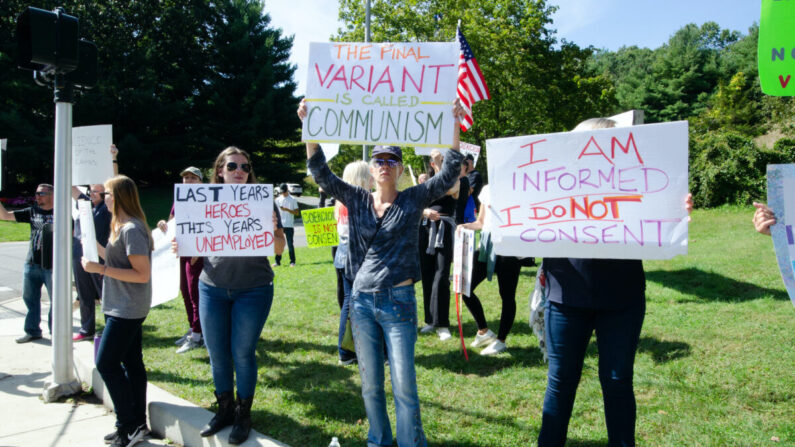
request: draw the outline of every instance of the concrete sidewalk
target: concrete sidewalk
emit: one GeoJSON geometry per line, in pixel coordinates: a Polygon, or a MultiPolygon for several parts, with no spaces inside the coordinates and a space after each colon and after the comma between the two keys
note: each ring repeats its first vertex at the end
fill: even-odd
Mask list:
{"type": "MultiPolygon", "coordinates": [[[[115,416],[111,411],[112,405],[93,362],[93,342],[74,343],[74,356],[76,377],[86,388],[93,387],[95,394],[61,399],[61,402],[44,403],[40,396],[51,373],[52,351],[49,337],[25,344],[17,344],[14,339],[21,335],[26,308],[21,298],[0,301],[0,422],[0,447],[52,446],[104,446],[103,437],[114,430],[115,416]]],[[[226,428],[213,437],[201,438],[198,432],[212,416],[211,412],[170,394],[150,383],[147,391],[149,426],[154,433],[139,446],[177,445],[188,446],[226,446],[230,428],[226,428]]],[[[290,447],[253,430],[244,446],[290,447]]],[[[42,314],[46,317],[50,303],[43,299],[42,314]]],[[[79,313],[75,312],[78,320],[73,322],[73,333],[79,329],[79,313]]],[[[41,325],[46,330],[46,320],[41,325]]]]}

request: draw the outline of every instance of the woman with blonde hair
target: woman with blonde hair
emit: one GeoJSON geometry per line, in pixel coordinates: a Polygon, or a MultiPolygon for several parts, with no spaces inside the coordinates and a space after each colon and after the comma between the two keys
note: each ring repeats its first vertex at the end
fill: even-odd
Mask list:
{"type": "Polygon", "coordinates": [[[151,254],[153,243],[135,184],[131,179],[125,176],[116,176],[105,182],[104,200],[112,214],[110,234],[106,247],[98,246],[99,255],[106,261],[104,265],[81,258],[85,272],[103,274],[102,309],[105,316],[105,327],[98,348],[96,366],[110,394],[116,414],[116,432],[105,437],[112,445],[131,446],[140,441],[148,432],[146,424],[146,401],[147,379],[142,352],[142,324],[148,314],[151,304],[151,254]]]}
{"type": "MultiPolygon", "coordinates": [[[[338,341],[339,363],[343,365],[348,365],[356,361],[356,353],[342,347],[345,330],[349,315],[349,302],[352,280],[346,277],[344,268],[348,250],[349,227],[348,210],[340,201],[336,201],[334,211],[339,239],[339,244],[334,253],[334,264],[337,274],[338,285],[337,290],[338,303],[341,309],[338,341]]],[[[346,165],[342,177],[343,181],[351,185],[358,186],[369,191],[373,186],[373,179],[367,161],[356,161],[346,165]]]]}
{"type": "MultiPolygon", "coordinates": [[[[388,357],[395,403],[397,442],[401,447],[417,446],[424,447],[427,443],[421,420],[419,398],[417,389],[414,351],[417,337],[417,316],[414,283],[421,279],[417,241],[422,210],[433,200],[444,195],[457,181],[462,157],[458,150],[459,120],[465,113],[457,101],[453,111],[455,117],[453,145],[439,174],[422,184],[400,191],[397,183],[404,170],[401,147],[378,145],[373,148],[369,169],[375,181],[375,191],[345,183],[331,172],[321,149],[316,143],[306,142],[308,166],[316,182],[328,193],[346,206],[349,212],[349,251],[345,264],[345,276],[352,280],[351,297],[351,320],[362,385],[362,394],[369,423],[368,446],[392,446],[393,438],[386,406],[384,383],[384,350],[388,357]]],[[[298,109],[299,118],[305,119],[308,112],[303,100],[298,109]]]]}

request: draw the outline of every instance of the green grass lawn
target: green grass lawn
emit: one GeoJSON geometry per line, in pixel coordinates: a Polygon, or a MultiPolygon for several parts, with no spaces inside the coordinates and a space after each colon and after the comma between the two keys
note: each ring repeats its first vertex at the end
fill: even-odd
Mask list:
{"type": "MultiPolygon", "coordinates": [[[[638,406],[637,437],[639,446],[730,446],[795,445],[795,308],[788,298],[778,272],[770,238],[756,234],[750,225],[750,208],[723,208],[693,213],[690,236],[690,254],[667,261],[646,262],[648,306],[635,367],[635,388],[638,406]]],[[[368,427],[361,396],[357,367],[338,367],[336,351],[338,312],[335,295],[335,279],[329,249],[297,249],[297,268],[277,267],[274,305],[258,346],[259,376],[253,412],[255,429],[296,447],[324,446],[336,435],[343,446],[364,446],[368,427]]],[[[528,324],[527,300],[537,269],[523,268],[519,286],[517,319],[508,341],[509,353],[489,359],[472,352],[467,363],[456,339],[442,342],[435,336],[419,336],[416,363],[424,427],[431,446],[534,446],[540,424],[547,369],[528,324]]],[[[187,328],[183,303],[180,298],[153,309],[144,325],[145,359],[151,382],[211,410],[213,388],[207,352],[203,349],[176,356],[174,342],[187,328]]],[[[607,440],[598,374],[597,353],[593,339],[587,356],[569,430],[569,445],[575,446],[605,445],[607,440]]],[[[485,283],[478,288],[491,328],[498,327],[500,303],[495,283],[485,283]]],[[[468,343],[476,329],[473,319],[462,304],[463,329],[468,343]]],[[[391,418],[395,421],[391,394],[388,398],[391,418]]],[[[451,303],[451,317],[455,316],[455,303],[451,303]]]]}
{"type": "Polygon", "coordinates": [[[30,236],[30,225],[26,223],[19,223],[7,221],[0,221],[0,242],[25,241],[29,240],[30,236]]]}

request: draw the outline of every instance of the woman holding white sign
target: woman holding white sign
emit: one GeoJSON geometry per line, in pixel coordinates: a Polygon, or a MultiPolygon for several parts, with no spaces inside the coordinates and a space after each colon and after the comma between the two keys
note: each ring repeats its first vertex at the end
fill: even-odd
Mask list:
{"type": "MultiPolygon", "coordinates": [[[[413,284],[421,279],[417,240],[422,210],[433,200],[444,195],[457,180],[462,157],[458,150],[458,122],[464,111],[456,102],[453,146],[440,173],[425,183],[400,191],[396,187],[403,172],[402,150],[395,146],[376,146],[373,150],[370,171],[376,182],[375,192],[345,183],[330,171],[322,151],[316,143],[306,142],[308,165],[317,183],[328,193],[347,207],[349,215],[349,252],[345,264],[345,275],[353,284],[351,295],[351,319],[362,384],[362,393],[369,422],[368,447],[392,446],[393,437],[387,413],[384,386],[384,346],[388,355],[397,420],[397,443],[402,447],[427,445],[421,421],[414,362],[414,348],[417,337],[416,301],[413,284]]],[[[307,116],[307,105],[302,101],[297,113],[302,120],[307,116]]]]}
{"type": "Polygon", "coordinates": [[[148,432],[146,425],[146,400],[147,378],[142,351],[142,326],[151,306],[151,255],[153,244],[135,184],[131,179],[125,176],[116,176],[105,182],[104,202],[112,214],[109,239],[105,248],[98,244],[99,256],[105,260],[105,264],[92,262],[83,257],[82,264],[85,272],[103,274],[102,311],[105,316],[105,325],[97,352],[96,366],[110,394],[116,414],[116,431],[104,438],[115,445],[132,445],[140,441],[148,432]]]}
{"type": "MultiPolygon", "coordinates": [[[[602,388],[609,445],[634,446],[636,407],[633,387],[634,359],[645,314],[645,274],[641,260],[619,259],[544,258],[538,275],[545,275],[547,299],[545,322],[545,337],[549,360],[548,381],[543,407],[542,425],[538,440],[539,446],[563,446],[566,441],[568,427],[586,352],[592,333],[596,333],[599,361],[599,376],[602,388]]],[[[616,127],[611,119],[595,118],[580,123],[573,131],[616,127]]],[[[685,199],[685,206],[689,213],[692,208],[692,201],[689,194],[685,199]]]]}
{"type": "MultiPolygon", "coordinates": [[[[211,436],[229,425],[233,426],[229,438],[229,444],[240,444],[248,438],[251,427],[250,411],[253,401],[257,375],[256,346],[270,310],[273,298],[273,282],[274,274],[267,257],[228,257],[206,256],[199,280],[199,315],[204,338],[209,354],[218,407],[218,412],[201,431],[202,437],[211,436]],[[237,375],[237,400],[232,399],[237,375]]],[[[214,164],[211,183],[237,184],[257,183],[248,152],[232,146],[220,152],[214,164]]]]}
{"type": "Polygon", "coordinates": [[[476,221],[459,226],[463,228],[473,230],[482,230],[480,240],[480,246],[474,255],[474,264],[472,268],[470,295],[464,295],[463,300],[475,319],[478,329],[475,339],[470,343],[471,348],[484,347],[480,355],[495,355],[507,350],[506,340],[515,320],[516,310],[516,302],[515,298],[521,266],[520,258],[509,256],[499,256],[494,252],[491,240],[492,223],[489,193],[491,187],[487,185],[482,187],[478,198],[481,205],[476,221]],[[475,288],[485,279],[492,280],[493,273],[497,274],[499,293],[502,303],[499,329],[497,335],[488,328],[481,302],[474,292],[475,288]]]}

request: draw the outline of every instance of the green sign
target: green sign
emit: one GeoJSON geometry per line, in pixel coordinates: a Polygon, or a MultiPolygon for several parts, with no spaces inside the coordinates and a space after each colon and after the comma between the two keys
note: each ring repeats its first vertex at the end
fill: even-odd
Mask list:
{"type": "Polygon", "coordinates": [[[758,70],[763,93],[775,96],[795,96],[795,52],[795,0],[762,0],[758,48],[758,70]]]}
{"type": "Polygon", "coordinates": [[[333,207],[328,207],[324,208],[303,210],[301,212],[308,246],[313,247],[334,246],[338,245],[338,237],[335,217],[334,219],[333,207]]]}

